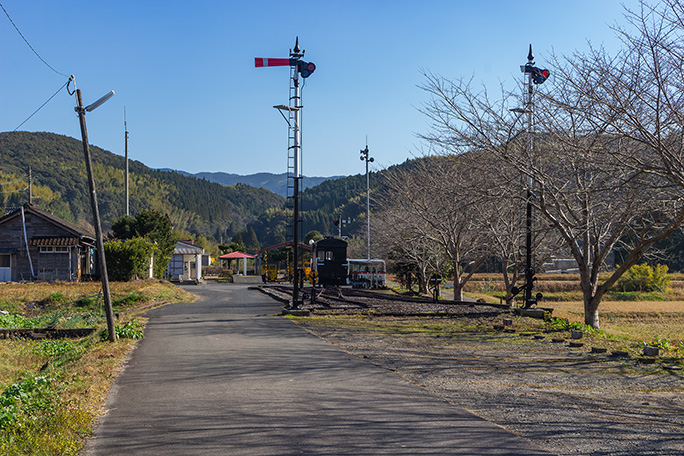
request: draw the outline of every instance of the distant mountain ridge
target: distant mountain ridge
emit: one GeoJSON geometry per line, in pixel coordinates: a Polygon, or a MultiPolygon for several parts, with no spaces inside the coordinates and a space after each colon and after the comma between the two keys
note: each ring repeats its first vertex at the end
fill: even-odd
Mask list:
{"type": "MultiPolygon", "coordinates": [[[[172,171],[185,176],[195,177],[223,185],[232,186],[238,184],[244,184],[253,187],[267,189],[276,194],[287,197],[287,173],[276,174],[265,172],[248,175],[243,175],[221,172],[207,172],[191,173],[184,171],[164,168],[159,171],[172,171]]],[[[334,180],[348,176],[333,176],[329,177],[311,176],[304,176],[302,180],[302,189],[305,190],[316,186],[328,180],[334,180]]]]}

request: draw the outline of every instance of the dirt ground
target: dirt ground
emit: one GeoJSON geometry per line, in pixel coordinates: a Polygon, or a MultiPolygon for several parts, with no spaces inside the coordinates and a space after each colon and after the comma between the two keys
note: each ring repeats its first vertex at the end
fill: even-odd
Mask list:
{"type": "MultiPolygon", "coordinates": [[[[332,324],[326,320],[304,319],[296,321],[304,328],[346,351],[394,373],[449,401],[534,442],[539,446],[559,455],[684,455],[684,377],[680,371],[665,369],[662,363],[645,364],[634,358],[615,357],[611,353],[593,354],[588,346],[570,348],[569,341],[553,342],[551,334],[536,339],[530,334],[497,331],[492,328],[463,328],[440,334],[427,334],[422,331],[390,331],[332,324]]],[[[444,318],[476,319],[472,305],[467,316],[454,314],[444,318]]],[[[477,322],[489,319],[494,324],[507,315],[492,316],[490,311],[477,322]]],[[[390,321],[403,318],[395,316],[377,316],[372,319],[390,321]]],[[[335,313],[330,310],[319,311],[313,314],[335,313]]]]}

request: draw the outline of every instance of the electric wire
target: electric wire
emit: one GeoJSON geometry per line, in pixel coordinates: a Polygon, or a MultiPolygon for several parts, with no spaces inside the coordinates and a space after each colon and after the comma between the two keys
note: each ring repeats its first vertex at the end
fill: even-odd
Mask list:
{"type": "Polygon", "coordinates": [[[7,182],[0,182],[0,186],[12,184],[14,183],[25,182],[25,180],[19,179],[16,180],[7,182]]]}
{"type": "Polygon", "coordinates": [[[37,52],[24,36],[21,32],[8,13],[1,2],[0,7],[4,12],[10,22],[14,27],[17,32],[28,46],[39,59],[50,69],[57,74],[64,77],[69,77],[69,76],[60,72],[56,70],[43,59],[37,52]]]}
{"type": "Polygon", "coordinates": [[[24,192],[28,190],[28,187],[25,188],[16,190],[14,190],[0,191],[0,194],[17,193],[24,192]]]}
{"type": "Polygon", "coordinates": [[[27,118],[12,131],[15,132],[29,120],[48,103],[65,87],[68,85],[71,80],[71,79],[64,84],[60,86],[58,90],[51,96],[37,109],[27,118]]]}

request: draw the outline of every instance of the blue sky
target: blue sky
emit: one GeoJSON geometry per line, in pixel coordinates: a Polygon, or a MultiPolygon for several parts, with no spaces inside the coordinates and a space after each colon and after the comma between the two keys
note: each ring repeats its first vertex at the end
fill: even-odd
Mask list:
{"type": "MultiPolygon", "coordinates": [[[[309,1],[182,1],[132,0],[106,1],[0,0],[10,16],[37,53],[59,73],[74,74],[86,105],[113,89],[117,95],[86,117],[90,142],[121,156],[124,152],[123,111],[126,106],[130,157],[151,167],[247,174],[287,170],[287,124],[272,105],[287,104],[290,74],[287,68],[254,68],[254,57],[287,57],[297,35],[306,59],[318,65],[303,90],[303,174],[311,176],[351,175],[365,172],[358,153],[368,142],[376,171],[416,155],[422,146],[416,135],[428,131],[429,125],[418,109],[429,97],[421,88],[424,70],[453,79],[472,77],[495,90],[500,82],[512,87],[520,80],[519,66],[525,63],[528,45],[532,43],[538,67],[543,66],[550,53],[565,54],[587,49],[587,42],[613,49],[619,44],[610,26],[624,21],[622,3],[635,6],[636,0],[510,1],[423,0],[309,1]]],[[[0,10],[0,69],[0,131],[12,131],[67,81],[39,60],[0,10]]],[[[24,131],[49,131],[81,139],[74,98],[64,90],[20,128],[24,131]]]]}

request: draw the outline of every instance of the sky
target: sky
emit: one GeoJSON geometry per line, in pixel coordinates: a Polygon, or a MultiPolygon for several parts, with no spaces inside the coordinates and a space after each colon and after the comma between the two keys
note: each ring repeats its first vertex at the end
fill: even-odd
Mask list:
{"type": "Polygon", "coordinates": [[[72,73],[87,105],[114,89],[116,95],[86,116],[89,143],[124,156],[124,108],[129,139],[129,157],[153,168],[249,174],[261,172],[284,173],[287,167],[287,123],[273,106],[288,103],[290,76],[288,67],[254,68],[254,57],[287,58],[298,36],[305,60],[317,64],[302,90],[302,173],[307,176],[353,175],[366,172],[359,152],[368,144],[373,163],[370,170],[379,170],[420,155],[425,148],[418,136],[429,132],[430,124],[420,110],[430,99],[421,87],[428,72],[454,80],[466,77],[495,91],[502,84],[513,89],[521,80],[520,65],[525,64],[529,45],[533,46],[537,67],[549,67],[551,53],[566,55],[588,49],[588,43],[617,50],[619,43],[611,26],[623,23],[624,5],[636,5],[636,0],[574,0],[570,1],[494,0],[374,0],[224,1],[129,0],[106,1],[0,0],[24,39],[0,10],[0,131],[13,131],[54,94],[53,98],[17,130],[22,131],[46,131],[81,139],[75,99],[62,87],[72,73]]]}

